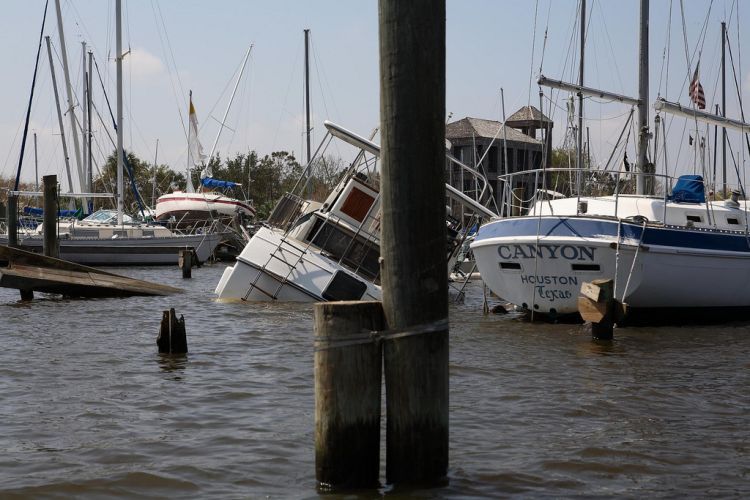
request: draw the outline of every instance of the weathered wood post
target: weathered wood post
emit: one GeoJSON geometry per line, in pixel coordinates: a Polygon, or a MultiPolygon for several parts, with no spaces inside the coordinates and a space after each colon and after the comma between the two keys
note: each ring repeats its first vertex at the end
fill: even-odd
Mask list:
{"type": "Polygon", "coordinates": [[[315,385],[315,449],[316,477],[321,491],[378,487],[379,474],[380,429],[382,364],[381,343],[372,338],[369,333],[385,329],[381,302],[328,302],[314,304],[314,322],[316,349],[314,359],[315,385]]]}
{"type": "Polygon", "coordinates": [[[176,317],[175,309],[173,308],[163,312],[163,316],[160,327],[160,331],[157,340],[158,352],[162,354],[186,354],[188,350],[185,325],[184,316],[180,316],[179,321],[176,317]]]}
{"type": "Polygon", "coordinates": [[[599,340],[611,340],[613,337],[613,332],[616,310],[616,306],[614,298],[614,283],[612,279],[600,279],[582,283],[580,295],[578,299],[578,310],[583,320],[591,322],[591,330],[593,338],[599,340]]]}
{"type": "Polygon", "coordinates": [[[188,279],[192,277],[193,257],[193,249],[180,249],[179,254],[178,262],[179,266],[182,270],[182,278],[188,279]]]}
{"type": "Polygon", "coordinates": [[[43,194],[44,198],[43,205],[44,210],[43,217],[43,252],[45,256],[59,258],[58,226],[57,221],[58,210],[57,175],[48,175],[43,177],[43,194]]]}
{"type": "Polygon", "coordinates": [[[445,0],[380,0],[379,4],[382,226],[381,231],[381,266],[384,314],[389,330],[401,332],[384,342],[387,417],[386,456],[386,478],[389,483],[437,485],[445,483],[448,463],[448,281],[445,250],[447,240],[445,202],[445,0]]]}
{"type": "Polygon", "coordinates": [[[7,201],[7,220],[8,242],[8,246],[13,247],[18,247],[18,210],[17,212],[18,204],[18,198],[16,194],[9,193],[7,201]]]}

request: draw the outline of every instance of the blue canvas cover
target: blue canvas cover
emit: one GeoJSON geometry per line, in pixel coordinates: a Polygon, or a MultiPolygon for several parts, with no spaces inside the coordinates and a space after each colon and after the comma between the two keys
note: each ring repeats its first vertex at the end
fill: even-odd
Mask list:
{"type": "Polygon", "coordinates": [[[201,179],[201,182],[204,187],[225,189],[226,188],[233,188],[239,184],[229,181],[225,181],[214,179],[210,177],[205,178],[201,179]]]}
{"type": "MultiPolygon", "coordinates": [[[[80,219],[82,215],[82,211],[79,209],[75,210],[58,210],[58,217],[76,217],[80,219]]],[[[31,207],[25,206],[23,210],[24,215],[36,216],[39,217],[43,216],[44,210],[41,208],[31,207]]]]}
{"type": "Polygon", "coordinates": [[[672,194],[669,198],[670,201],[681,203],[705,203],[705,196],[703,180],[702,176],[698,175],[684,175],[679,177],[672,190],[672,194]]]}

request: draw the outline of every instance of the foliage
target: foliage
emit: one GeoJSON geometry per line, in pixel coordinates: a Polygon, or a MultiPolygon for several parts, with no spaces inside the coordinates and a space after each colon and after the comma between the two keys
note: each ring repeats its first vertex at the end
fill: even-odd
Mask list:
{"type": "MultiPolygon", "coordinates": [[[[153,165],[140,159],[130,151],[127,155],[127,161],[133,171],[136,186],[146,206],[150,206],[152,198],[157,198],[171,186],[185,187],[185,178],[183,174],[175,172],[167,165],[158,165],[156,169],[156,190],[154,194],[152,179],[154,174],[153,165]]],[[[115,151],[107,159],[99,174],[93,181],[93,192],[100,192],[115,193],[117,181],[117,165],[115,151]]],[[[131,182],[126,169],[123,173],[124,193],[124,206],[126,210],[135,213],[139,210],[131,186],[131,182]]],[[[99,198],[94,200],[95,208],[112,208],[113,202],[108,199],[99,198]]]]}
{"type": "MultiPolygon", "coordinates": [[[[241,186],[241,193],[230,193],[230,196],[251,200],[256,208],[259,220],[267,218],[278,200],[285,192],[293,190],[304,169],[290,152],[278,151],[260,158],[254,150],[247,153],[238,153],[232,158],[223,160],[218,154],[211,158],[209,164],[214,178],[234,182],[241,186]]],[[[314,174],[308,184],[309,197],[321,202],[339,179],[346,165],[342,159],[331,156],[327,156],[316,160],[313,170],[314,174]]],[[[135,176],[135,183],[146,205],[151,205],[153,165],[142,160],[132,153],[128,153],[127,157],[135,176]]],[[[185,189],[186,179],[182,173],[176,172],[166,165],[158,165],[156,169],[156,197],[170,189],[185,189]]],[[[99,175],[94,180],[93,191],[115,193],[116,180],[116,162],[114,152],[107,160],[99,175]]],[[[127,174],[125,174],[125,208],[133,213],[137,212],[137,207],[127,174]]],[[[199,185],[201,172],[197,169],[191,173],[194,187],[199,185]]],[[[101,206],[112,207],[110,200],[98,199],[97,208],[101,206]]]]}

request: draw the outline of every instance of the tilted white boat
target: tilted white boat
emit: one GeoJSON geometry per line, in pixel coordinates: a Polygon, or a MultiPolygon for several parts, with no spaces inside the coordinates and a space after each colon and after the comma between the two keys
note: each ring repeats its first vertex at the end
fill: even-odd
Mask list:
{"type": "MultiPolygon", "coordinates": [[[[328,133],[321,143],[327,145],[335,137],[357,148],[359,152],[341,180],[322,203],[303,199],[299,194],[288,193],[278,202],[266,226],[258,230],[237,258],[235,265],[226,268],[216,288],[219,299],[307,301],[346,300],[379,300],[381,296],[379,276],[380,198],[377,173],[378,145],[330,122],[324,122],[328,133]]],[[[474,213],[485,218],[492,216],[493,212],[450,186],[446,186],[448,196],[465,206],[465,214],[474,213]]],[[[460,223],[452,219],[448,222],[447,265],[451,270],[462,241],[460,223]]],[[[300,194],[309,188],[311,161],[296,188],[300,194]]],[[[480,175],[466,166],[467,175],[480,175]]],[[[482,190],[486,189],[486,181],[478,176],[478,182],[484,182],[482,190]]],[[[470,217],[468,227],[476,223],[476,219],[470,217]]]]}
{"type": "Polygon", "coordinates": [[[177,191],[160,196],[156,201],[155,216],[157,221],[167,223],[174,223],[175,227],[192,227],[196,225],[204,224],[208,221],[217,220],[228,221],[240,214],[248,220],[253,218],[256,212],[253,206],[248,202],[244,202],[213,191],[189,192],[177,191]]]}

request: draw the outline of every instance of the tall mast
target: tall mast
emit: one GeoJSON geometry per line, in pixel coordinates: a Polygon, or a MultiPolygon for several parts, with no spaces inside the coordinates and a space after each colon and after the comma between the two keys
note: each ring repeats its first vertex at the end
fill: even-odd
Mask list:
{"type": "MultiPolygon", "coordinates": [[[[580,31],[580,53],[579,76],[579,85],[583,87],[584,81],[584,66],[585,44],[586,5],[586,0],[581,0],[580,31]]],[[[583,94],[579,91],[578,96],[579,103],[578,116],[577,153],[577,165],[579,181],[580,183],[580,172],[583,167],[582,155],[583,143],[583,94]]]]}
{"type": "Polygon", "coordinates": [[[87,167],[87,192],[93,192],[93,164],[92,141],[92,118],[93,100],[92,91],[93,75],[92,71],[93,67],[93,51],[88,51],[88,76],[87,85],[88,89],[87,96],[87,105],[88,125],[89,123],[87,140],[88,144],[88,158],[86,159],[87,167]]]}
{"type": "Polygon", "coordinates": [[[156,188],[156,180],[157,164],[158,152],[159,140],[157,137],[156,143],[154,161],[153,167],[152,184],[152,190],[151,207],[155,209],[156,207],[156,198],[155,194],[156,188]]]}
{"type": "Polygon", "coordinates": [[[307,154],[306,158],[308,165],[311,158],[310,130],[311,132],[310,123],[310,108],[309,85],[309,29],[304,29],[305,41],[305,93],[306,115],[305,123],[306,133],[306,148],[307,154]]]}
{"type": "Polygon", "coordinates": [[[254,44],[251,44],[248,49],[236,81],[226,109],[221,122],[220,127],[208,157],[209,163],[216,149],[221,133],[222,132],[237,90],[241,80],[247,62],[254,44]]]}
{"type": "Polygon", "coordinates": [[[39,191],[38,174],[38,160],[37,139],[37,135],[35,131],[34,133],[34,149],[35,171],[35,191],[39,191]]]}
{"type": "MultiPolygon", "coordinates": [[[[81,67],[82,71],[82,95],[84,98],[81,108],[82,122],[82,145],[83,177],[80,181],[82,192],[90,192],[91,190],[88,182],[89,176],[88,168],[89,146],[88,138],[89,134],[88,97],[89,90],[86,63],[86,42],[82,40],[82,63],[81,67]]],[[[84,214],[88,214],[88,199],[84,198],[82,201],[84,214]]]]}
{"type": "Polygon", "coordinates": [[[646,194],[646,180],[643,175],[647,162],[648,136],[648,119],[649,69],[648,65],[649,59],[649,39],[649,0],[640,0],[640,25],[639,48],[639,102],[637,106],[638,126],[639,133],[638,142],[638,147],[636,188],[637,194],[646,194]]]}
{"type": "Polygon", "coordinates": [[[50,71],[56,105],[59,126],[65,165],[67,176],[69,191],[71,194],[74,190],[71,175],[70,162],[64,130],[64,125],[60,103],[59,95],[51,50],[51,46],[50,37],[46,35],[45,40],[47,48],[50,67],[50,71]]]}
{"type": "Polygon", "coordinates": [[[73,91],[70,79],[69,69],[67,55],[60,4],[60,0],[55,0],[56,8],[58,30],[58,34],[60,41],[60,48],[64,74],[65,85],[67,96],[67,108],[66,112],[69,116],[74,148],[77,170],[79,178],[80,191],[84,191],[84,177],[82,169],[81,152],[74,107],[73,95],[73,91]]]}
{"type": "MultiPolygon", "coordinates": [[[[722,57],[721,61],[722,75],[722,95],[721,116],[726,118],[726,81],[725,60],[726,30],[726,22],[721,22],[722,36],[722,57]]],[[[727,136],[726,127],[722,127],[722,166],[723,194],[726,199],[727,193],[726,164],[726,148],[727,136]]]]}
{"type": "Polygon", "coordinates": [[[117,159],[117,221],[118,225],[122,225],[123,221],[123,105],[122,72],[122,45],[121,6],[121,0],[116,0],[116,52],[115,56],[116,64],[116,103],[117,113],[117,149],[116,153],[117,159]]]}

